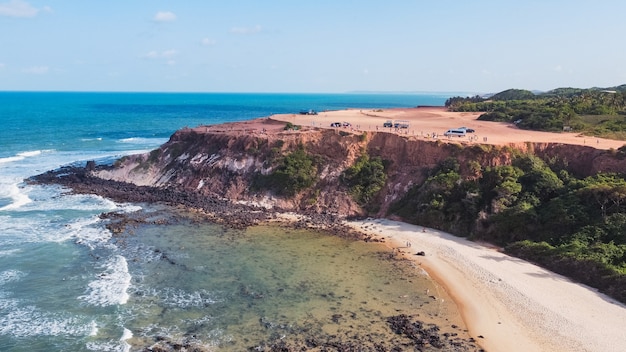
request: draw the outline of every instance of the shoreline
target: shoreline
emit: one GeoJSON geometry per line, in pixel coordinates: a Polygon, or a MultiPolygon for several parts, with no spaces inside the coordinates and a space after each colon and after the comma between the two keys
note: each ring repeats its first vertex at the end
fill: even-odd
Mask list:
{"type": "Polygon", "coordinates": [[[345,222],[353,228],[384,240],[405,257],[426,270],[431,277],[442,285],[458,306],[470,334],[486,351],[590,351],[617,352],[623,350],[625,335],[622,327],[626,321],[626,306],[584,285],[575,283],[564,277],[517,258],[506,255],[493,248],[436,230],[406,223],[384,219],[368,219],[345,222]],[[414,255],[419,251],[425,251],[425,256],[414,255]]]}

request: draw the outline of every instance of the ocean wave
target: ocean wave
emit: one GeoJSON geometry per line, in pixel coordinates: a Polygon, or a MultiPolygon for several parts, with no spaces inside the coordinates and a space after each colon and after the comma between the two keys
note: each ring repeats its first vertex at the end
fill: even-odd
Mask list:
{"type": "Polygon", "coordinates": [[[44,153],[48,153],[55,152],[55,150],[53,149],[45,149],[41,150],[38,150],[21,152],[16,154],[16,155],[8,157],[0,158],[0,164],[12,162],[19,161],[26,159],[26,158],[38,156],[44,153]]]}
{"type": "Polygon", "coordinates": [[[124,327],[121,338],[117,340],[102,342],[91,341],[86,344],[87,349],[89,350],[101,352],[129,352],[132,346],[126,341],[133,337],[133,335],[131,331],[124,327]]]}
{"type": "Polygon", "coordinates": [[[15,199],[13,203],[4,207],[11,210],[22,211],[53,211],[60,210],[65,211],[69,210],[85,212],[91,212],[116,211],[123,206],[111,200],[97,195],[87,194],[67,194],[67,189],[57,186],[32,186],[20,187],[17,185],[9,185],[6,196],[15,199]],[[30,201],[17,201],[23,197],[27,197],[30,201]]]}
{"type": "Polygon", "coordinates": [[[0,335],[14,336],[20,338],[42,336],[86,336],[93,328],[91,323],[85,323],[82,318],[64,313],[58,313],[44,312],[33,306],[20,306],[19,301],[14,299],[0,299],[0,335]]]}
{"type": "Polygon", "coordinates": [[[0,272],[0,286],[1,286],[9,282],[19,281],[20,279],[26,275],[25,273],[17,270],[5,270],[7,271],[0,272]]]}
{"type": "MultiPolygon", "coordinates": [[[[51,192],[27,191],[32,197],[33,201],[18,207],[13,203],[0,209],[12,211],[0,212],[0,246],[5,246],[13,244],[41,242],[62,242],[74,240],[76,244],[87,246],[91,250],[98,248],[112,248],[116,246],[109,242],[112,234],[105,226],[106,220],[100,219],[99,214],[112,211],[126,213],[130,213],[143,209],[138,205],[122,203],[117,203],[102,197],[91,195],[52,195],[51,192]]],[[[0,252],[0,255],[8,255],[10,252],[0,252]]]]}
{"type": "Polygon", "coordinates": [[[4,185],[4,190],[0,192],[1,196],[6,199],[10,199],[11,201],[10,203],[4,206],[0,207],[0,211],[16,210],[33,201],[30,198],[17,184],[13,183],[14,184],[4,185]]]}
{"type": "Polygon", "coordinates": [[[182,308],[203,307],[220,302],[220,300],[216,298],[214,294],[205,290],[201,290],[193,292],[188,292],[182,289],[169,287],[158,291],[153,290],[145,295],[148,296],[153,296],[157,298],[160,305],[175,308],[182,308]]]}
{"type": "Polygon", "coordinates": [[[159,145],[164,143],[168,140],[165,138],[155,138],[135,137],[131,137],[129,138],[125,138],[117,140],[118,143],[137,144],[139,144],[146,145],[144,144],[159,145]]]}
{"type": "Polygon", "coordinates": [[[115,255],[102,265],[103,272],[98,275],[96,279],[88,284],[87,294],[77,298],[95,306],[108,306],[128,303],[129,296],[127,292],[131,282],[131,276],[128,270],[128,265],[126,259],[120,255],[115,255]]]}
{"type": "Polygon", "coordinates": [[[89,218],[79,218],[72,222],[65,225],[64,234],[58,238],[61,239],[66,239],[71,238],[75,239],[75,243],[85,246],[92,250],[98,247],[108,247],[115,248],[115,246],[108,243],[109,239],[112,237],[112,233],[107,229],[101,225],[102,221],[96,215],[89,218]]]}
{"type": "Polygon", "coordinates": [[[8,250],[0,250],[0,257],[5,257],[10,256],[16,253],[20,253],[22,251],[19,249],[10,249],[8,250]]]}

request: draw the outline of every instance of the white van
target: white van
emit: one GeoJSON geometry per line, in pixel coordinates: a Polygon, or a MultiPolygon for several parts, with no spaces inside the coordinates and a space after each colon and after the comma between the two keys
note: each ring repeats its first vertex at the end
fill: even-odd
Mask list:
{"type": "Polygon", "coordinates": [[[444,133],[444,136],[456,136],[461,137],[466,136],[466,130],[464,129],[450,129],[444,133]]]}
{"type": "Polygon", "coordinates": [[[396,128],[399,128],[408,129],[410,125],[408,120],[396,120],[394,124],[395,129],[396,128]]]}

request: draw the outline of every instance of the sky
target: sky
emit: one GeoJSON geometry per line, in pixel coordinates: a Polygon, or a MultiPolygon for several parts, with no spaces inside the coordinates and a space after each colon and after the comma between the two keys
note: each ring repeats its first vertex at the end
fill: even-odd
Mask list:
{"type": "Polygon", "coordinates": [[[286,0],[106,0],[0,0],[0,91],[288,92],[301,93],[337,93],[359,91],[392,92],[460,92],[493,93],[513,88],[545,91],[560,87],[610,87],[626,83],[626,20],[626,0],[531,0],[517,1],[495,0],[322,0],[308,1],[286,0]]]}

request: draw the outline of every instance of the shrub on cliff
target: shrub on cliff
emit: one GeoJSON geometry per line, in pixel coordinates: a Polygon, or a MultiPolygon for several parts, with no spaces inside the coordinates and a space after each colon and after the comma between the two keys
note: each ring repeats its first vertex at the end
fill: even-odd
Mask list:
{"type": "Polygon", "coordinates": [[[400,216],[409,222],[439,228],[463,236],[469,235],[478,215],[481,198],[475,181],[464,180],[459,172],[460,166],[457,160],[452,157],[441,162],[439,166],[432,170],[430,175],[423,184],[417,184],[411,188],[406,195],[390,207],[390,213],[400,216]]]}
{"type": "Polygon", "coordinates": [[[305,151],[302,146],[281,158],[278,165],[270,175],[257,175],[253,182],[253,188],[258,189],[269,189],[280,195],[293,196],[303,190],[309,188],[314,185],[317,180],[317,175],[316,158],[305,151]]]}
{"type": "Polygon", "coordinates": [[[350,193],[357,203],[363,206],[370,202],[382,188],[386,181],[385,167],[381,158],[379,157],[370,158],[368,154],[364,154],[356,161],[354,165],[345,170],[342,174],[342,180],[349,188],[350,193]]]}

